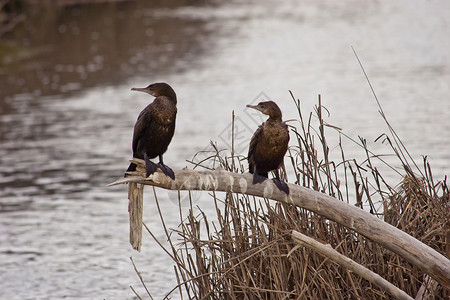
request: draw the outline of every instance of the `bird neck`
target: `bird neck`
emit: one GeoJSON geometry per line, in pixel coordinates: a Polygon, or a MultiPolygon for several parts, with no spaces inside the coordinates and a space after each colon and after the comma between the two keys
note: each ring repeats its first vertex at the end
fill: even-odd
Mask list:
{"type": "Polygon", "coordinates": [[[278,122],[282,122],[282,116],[280,112],[279,114],[277,113],[275,114],[273,114],[269,115],[269,119],[268,119],[269,121],[278,122]]]}
{"type": "Polygon", "coordinates": [[[172,90],[174,89],[169,89],[171,90],[166,91],[165,96],[171,100],[172,102],[176,104],[177,102],[177,97],[175,91],[172,90]]]}

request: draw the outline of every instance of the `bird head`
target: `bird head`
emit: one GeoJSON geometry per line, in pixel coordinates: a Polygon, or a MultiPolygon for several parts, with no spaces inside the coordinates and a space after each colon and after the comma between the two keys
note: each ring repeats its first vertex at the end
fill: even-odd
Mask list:
{"type": "Polygon", "coordinates": [[[264,101],[266,102],[261,102],[256,105],[247,105],[246,107],[252,108],[257,110],[261,112],[266,115],[268,115],[272,118],[280,118],[281,120],[281,111],[276,103],[272,101],[264,101]]]}
{"type": "Polygon", "coordinates": [[[171,98],[176,101],[176,95],[172,87],[166,83],[154,83],[144,88],[134,88],[130,89],[133,91],[137,91],[146,93],[151,95],[155,97],[164,96],[171,98]]]}

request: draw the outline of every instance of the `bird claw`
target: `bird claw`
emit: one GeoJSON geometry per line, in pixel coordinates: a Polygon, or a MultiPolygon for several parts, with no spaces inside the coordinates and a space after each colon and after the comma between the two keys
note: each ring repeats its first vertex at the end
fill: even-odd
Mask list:
{"type": "Polygon", "coordinates": [[[256,173],[256,171],[253,175],[253,184],[262,183],[265,179],[266,181],[267,177],[261,175],[256,173]]]}
{"type": "Polygon", "coordinates": [[[287,184],[283,181],[279,179],[275,178],[273,179],[272,179],[275,185],[282,191],[289,195],[289,188],[287,184]]]}
{"type": "Polygon", "coordinates": [[[157,165],[165,175],[171,178],[173,179],[171,180],[175,180],[175,175],[172,169],[169,167],[161,163],[158,163],[157,165]]]}
{"type": "Polygon", "coordinates": [[[156,172],[158,166],[153,162],[149,160],[146,160],[146,176],[148,177],[152,174],[156,172]]]}

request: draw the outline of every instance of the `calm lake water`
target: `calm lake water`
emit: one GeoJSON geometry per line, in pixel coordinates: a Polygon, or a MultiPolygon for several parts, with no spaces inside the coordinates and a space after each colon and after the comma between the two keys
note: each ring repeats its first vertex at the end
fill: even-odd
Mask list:
{"type": "MultiPolygon", "coordinates": [[[[129,259],[132,256],[154,298],[159,300],[176,285],[171,261],[145,232],[141,254],[132,250],[128,242],[127,186],[108,187],[104,185],[121,177],[131,156],[132,129],[138,114],[152,99],[145,95],[131,92],[130,87],[142,87],[159,80],[172,84],[179,98],[176,134],[165,156],[165,162],[173,168],[192,167],[187,161],[214,140],[223,148],[229,147],[230,119],[234,109],[238,132],[237,151],[245,155],[250,135],[262,119],[246,110],[244,105],[269,98],[277,101],[287,120],[297,116],[288,90],[301,100],[305,114],[313,110],[319,93],[331,114],[326,121],[340,127],[352,138],[366,137],[375,153],[388,152],[387,146],[373,141],[387,130],[371,92],[351,48],[357,51],[387,116],[413,157],[420,163],[422,155],[428,155],[436,179],[441,180],[449,174],[450,156],[450,1],[444,1],[283,1],[232,1],[223,5],[202,1],[189,5],[180,0],[169,6],[163,3],[151,4],[147,1],[131,1],[65,6],[57,7],[31,6],[25,21],[0,41],[0,299],[135,299],[130,284],[144,297],[144,291],[129,259]]],[[[163,240],[163,231],[157,215],[152,189],[146,187],[144,221],[163,240]]],[[[169,227],[176,228],[178,206],[173,193],[156,190],[169,227]]],[[[204,195],[196,199],[198,205],[208,212],[212,199],[204,195]]],[[[346,157],[358,156],[362,149],[347,142],[346,157]]],[[[331,147],[333,153],[340,153],[338,148],[331,147]]]]}

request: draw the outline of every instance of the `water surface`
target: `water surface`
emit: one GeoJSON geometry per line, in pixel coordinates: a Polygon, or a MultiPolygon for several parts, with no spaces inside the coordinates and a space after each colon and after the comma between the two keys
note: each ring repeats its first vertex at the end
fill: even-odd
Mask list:
{"type": "MultiPolygon", "coordinates": [[[[191,6],[181,1],[171,6],[134,1],[64,6],[55,10],[37,6],[31,8],[26,21],[1,40],[0,86],[0,296],[7,299],[134,299],[130,285],[145,295],[129,259],[132,255],[154,297],[159,299],[176,284],[171,262],[146,234],[142,253],[132,251],[128,242],[128,220],[126,186],[106,188],[106,184],[122,176],[131,155],[132,128],[139,112],[151,100],[147,95],[130,92],[132,86],[142,87],[154,81],[166,81],[173,86],[179,97],[176,134],[165,157],[165,162],[175,169],[190,165],[185,161],[214,140],[223,148],[229,147],[230,112],[235,111],[240,132],[236,151],[245,155],[248,139],[261,119],[245,110],[246,104],[269,98],[278,102],[286,119],[295,118],[296,114],[288,89],[301,99],[305,113],[311,112],[319,94],[331,113],[327,121],[340,127],[352,137],[363,136],[371,142],[386,130],[373,97],[351,48],[356,48],[388,118],[415,159],[428,154],[437,180],[449,174],[450,114],[449,86],[450,78],[450,22],[448,15],[450,4],[446,1],[376,1],[362,3],[358,1],[285,1],[281,3],[267,0],[247,3],[236,1],[220,5],[201,2],[191,6]]],[[[163,240],[163,231],[155,213],[156,209],[152,189],[146,187],[144,221],[163,240]]],[[[158,196],[170,227],[177,227],[177,205],[173,194],[158,189],[158,196]]],[[[209,197],[199,197],[196,202],[206,211],[211,205],[209,197]]],[[[348,142],[347,156],[357,155],[362,150],[348,142]]],[[[376,142],[373,150],[383,153],[388,147],[376,142]]]]}

